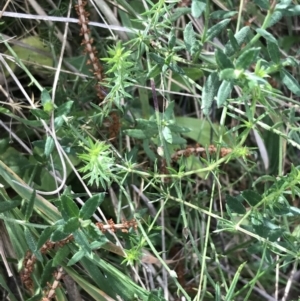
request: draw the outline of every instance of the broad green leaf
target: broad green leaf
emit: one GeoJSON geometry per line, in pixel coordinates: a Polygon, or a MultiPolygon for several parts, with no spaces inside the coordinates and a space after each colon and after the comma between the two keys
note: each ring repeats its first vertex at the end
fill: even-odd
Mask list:
{"type": "Polygon", "coordinates": [[[38,109],[31,109],[30,112],[35,116],[38,118],[39,118],[43,120],[49,120],[49,118],[50,118],[48,113],[42,110],[38,109]]]}
{"type": "Polygon", "coordinates": [[[246,213],[246,209],[243,204],[242,204],[238,198],[233,197],[229,195],[226,195],[226,203],[228,206],[231,212],[237,213],[240,214],[244,214],[246,213]]]}
{"type": "Polygon", "coordinates": [[[242,192],[242,196],[247,202],[250,206],[254,206],[258,204],[261,200],[262,198],[259,194],[252,190],[246,190],[242,192]]]}
{"type": "Polygon", "coordinates": [[[204,0],[192,0],[192,4],[191,8],[192,12],[192,16],[195,18],[199,18],[202,14],[206,7],[206,1],[204,0]]]}
{"type": "Polygon", "coordinates": [[[35,189],[32,193],[32,195],[28,202],[26,207],[25,218],[26,221],[29,221],[30,217],[31,217],[33,212],[34,204],[36,197],[36,193],[35,189]]]}
{"type": "Polygon", "coordinates": [[[68,237],[70,235],[66,233],[62,232],[63,226],[59,226],[52,234],[50,238],[51,241],[53,242],[57,242],[62,240],[68,237]]]}
{"type": "Polygon", "coordinates": [[[124,130],[124,133],[129,136],[136,139],[141,139],[141,140],[145,139],[149,139],[151,137],[146,137],[148,136],[143,133],[145,132],[139,129],[126,129],[128,130],[124,130]]]}
{"type": "Polygon", "coordinates": [[[266,39],[267,41],[277,44],[277,39],[270,33],[264,29],[260,28],[256,29],[256,32],[266,39]]]}
{"type": "Polygon", "coordinates": [[[165,63],[165,59],[158,55],[152,52],[149,53],[150,58],[154,60],[154,61],[160,65],[163,65],[165,63]]]}
{"type": "Polygon", "coordinates": [[[83,258],[86,254],[86,252],[82,249],[79,250],[79,251],[75,253],[69,261],[67,265],[68,267],[73,265],[75,264],[83,258]]]}
{"type": "Polygon", "coordinates": [[[44,153],[44,155],[48,158],[52,152],[54,148],[55,144],[53,138],[51,136],[47,136],[45,144],[44,153]]]}
{"type": "Polygon", "coordinates": [[[217,95],[216,102],[217,102],[217,106],[220,107],[225,103],[231,92],[233,88],[233,83],[229,81],[223,80],[219,88],[217,95]]]}
{"type": "Polygon", "coordinates": [[[43,230],[43,231],[39,237],[37,244],[37,249],[40,249],[50,238],[52,234],[56,229],[56,226],[50,226],[43,230]]]}
{"type": "Polygon", "coordinates": [[[272,43],[274,42],[267,41],[267,47],[270,59],[277,64],[281,63],[280,62],[280,53],[279,48],[277,43],[272,43]]]}
{"type": "MultiPolygon", "coordinates": [[[[16,55],[32,72],[37,71],[35,72],[43,73],[44,75],[49,73],[48,69],[43,68],[43,66],[49,67],[53,67],[53,61],[50,47],[41,39],[37,36],[30,36],[18,41],[20,45],[14,45],[10,48],[14,51],[16,55]]],[[[6,60],[8,64],[15,73],[18,64],[10,60],[6,60]]],[[[9,76],[8,71],[5,71],[5,75],[9,76]]],[[[10,54],[9,49],[4,53],[10,54]]]]}
{"type": "MultiPolygon", "coordinates": [[[[220,133],[219,130],[221,130],[224,134],[226,130],[225,127],[221,127],[221,129],[219,129],[220,126],[216,124],[213,124],[213,128],[212,130],[211,125],[207,120],[189,117],[176,117],[176,125],[185,127],[190,129],[191,130],[187,133],[183,134],[184,136],[189,138],[200,144],[200,145],[207,146],[209,145],[218,139],[220,133]],[[211,131],[212,133],[212,142],[211,139],[211,131]]],[[[228,144],[229,139],[225,134],[224,139],[228,144]]]]}
{"type": "Polygon", "coordinates": [[[56,268],[51,264],[53,264],[53,260],[51,259],[49,259],[46,264],[43,268],[42,270],[42,274],[40,279],[40,283],[41,287],[43,287],[50,283],[53,277],[53,273],[54,273],[56,268]]]}
{"type": "Polygon", "coordinates": [[[275,25],[277,23],[282,19],[283,15],[282,11],[275,10],[271,16],[270,20],[267,26],[267,28],[271,27],[275,25]]]}
{"type": "Polygon", "coordinates": [[[8,211],[9,211],[21,205],[21,201],[19,200],[15,200],[17,201],[4,201],[0,203],[0,213],[2,213],[8,211]]]}
{"type": "Polygon", "coordinates": [[[254,0],[255,5],[256,4],[261,8],[267,10],[269,10],[270,6],[270,2],[267,0],[254,0]]]}
{"type": "Polygon", "coordinates": [[[103,201],[105,196],[105,193],[98,193],[87,200],[84,204],[80,210],[79,215],[80,218],[84,220],[88,219],[92,216],[103,201]]]}
{"type": "Polygon", "coordinates": [[[215,53],[216,62],[218,66],[221,70],[229,68],[234,68],[234,66],[232,62],[228,57],[222,50],[218,49],[217,49],[215,53]]]}
{"type": "Polygon", "coordinates": [[[213,11],[210,15],[210,19],[222,19],[231,18],[239,13],[236,11],[230,11],[216,10],[218,11],[213,11]]]}
{"type": "Polygon", "coordinates": [[[53,266],[57,266],[62,264],[66,259],[67,257],[70,253],[71,252],[69,246],[67,245],[62,246],[64,247],[58,248],[58,249],[55,253],[55,255],[53,259],[53,266]]]}
{"type": "Polygon", "coordinates": [[[285,86],[293,93],[298,96],[300,96],[300,87],[298,82],[289,72],[285,70],[281,70],[280,75],[282,81],[285,86]]]}
{"type": "Polygon", "coordinates": [[[279,11],[285,16],[299,16],[300,14],[300,5],[290,5],[290,6],[286,8],[283,8],[279,11]]]}
{"type": "Polygon", "coordinates": [[[35,238],[34,238],[32,233],[31,232],[28,228],[29,227],[25,227],[24,232],[26,241],[28,246],[32,253],[36,253],[37,249],[37,244],[35,238]]]}
{"type": "Polygon", "coordinates": [[[178,135],[172,133],[172,143],[170,144],[175,145],[187,144],[186,143],[187,141],[183,138],[178,135]]]}
{"type": "Polygon", "coordinates": [[[181,16],[186,15],[191,13],[191,8],[187,7],[179,7],[175,9],[174,12],[169,12],[171,15],[169,17],[170,22],[174,22],[178,20],[181,16]]]}
{"type": "Polygon", "coordinates": [[[224,19],[207,30],[207,33],[205,41],[212,41],[212,39],[216,37],[224,28],[226,28],[229,23],[230,23],[231,19],[224,19]]]}
{"type": "Polygon", "coordinates": [[[60,199],[61,199],[62,209],[63,207],[64,214],[66,214],[67,219],[73,217],[79,217],[79,209],[75,202],[74,203],[73,199],[66,195],[62,195],[60,199]]]}
{"type": "Polygon", "coordinates": [[[260,48],[250,48],[242,53],[238,58],[236,61],[236,68],[239,69],[246,69],[250,67],[250,65],[256,61],[258,57],[260,50],[260,48]]]}
{"type": "Polygon", "coordinates": [[[91,249],[89,242],[87,239],[86,235],[83,231],[79,229],[80,230],[75,231],[73,234],[75,242],[83,249],[85,253],[89,253],[90,254],[92,250],[91,249]]]}
{"type": "Polygon", "coordinates": [[[80,224],[78,217],[72,217],[68,219],[63,226],[62,230],[64,233],[71,234],[79,228],[80,224]]]}
{"type": "Polygon", "coordinates": [[[222,70],[219,75],[220,79],[220,80],[224,80],[231,81],[235,80],[239,78],[244,74],[243,70],[240,70],[229,68],[222,70]]]}
{"type": "Polygon", "coordinates": [[[68,101],[64,103],[58,107],[55,111],[55,117],[66,115],[68,115],[70,113],[72,106],[74,102],[75,101],[68,101]]]}
{"type": "Polygon", "coordinates": [[[248,35],[250,32],[250,27],[248,26],[244,26],[246,27],[241,28],[238,33],[237,33],[233,36],[231,29],[230,31],[229,29],[228,34],[230,42],[228,42],[225,46],[225,54],[229,56],[230,56],[239,51],[242,44],[245,43],[248,37],[248,35]]]}
{"type": "Polygon", "coordinates": [[[196,35],[194,31],[192,22],[189,22],[186,26],[183,33],[184,37],[184,42],[187,50],[192,56],[200,49],[199,44],[199,43],[196,38],[196,35]]]}
{"type": "Polygon", "coordinates": [[[164,138],[168,143],[172,144],[173,140],[172,142],[172,134],[170,129],[166,126],[162,129],[162,134],[164,138]]]}
{"type": "Polygon", "coordinates": [[[49,93],[46,89],[43,89],[41,95],[41,102],[43,106],[43,110],[47,113],[51,113],[54,109],[54,105],[52,101],[51,97],[49,93]]]}
{"type": "Polygon", "coordinates": [[[220,81],[219,83],[218,73],[216,72],[212,72],[208,77],[204,85],[204,86],[202,94],[202,103],[201,110],[202,108],[204,114],[207,115],[208,115],[213,101],[219,87],[220,81]]]}

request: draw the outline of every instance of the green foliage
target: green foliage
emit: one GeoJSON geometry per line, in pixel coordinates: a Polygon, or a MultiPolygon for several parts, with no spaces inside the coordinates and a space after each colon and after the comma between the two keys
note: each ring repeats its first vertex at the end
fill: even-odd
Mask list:
{"type": "MultiPolygon", "coordinates": [[[[300,13],[299,5],[291,1],[275,1],[259,0],[243,2],[192,0],[189,7],[186,2],[162,1],[115,0],[106,6],[100,5],[101,18],[94,24],[86,20],[68,27],[64,38],[54,17],[66,15],[68,4],[62,0],[52,12],[44,2],[39,3],[47,15],[47,22],[14,22],[6,17],[5,12],[25,13],[10,3],[3,13],[1,27],[3,77],[1,106],[0,175],[0,224],[5,252],[16,274],[21,270],[22,262],[34,262],[31,274],[34,288],[19,290],[22,296],[13,292],[5,277],[0,275],[1,288],[11,300],[42,300],[48,285],[55,282],[54,270],[61,267],[71,280],[73,290],[65,286],[55,289],[56,299],[76,298],[71,295],[75,291],[82,299],[105,300],[158,300],[185,298],[189,300],[257,300],[274,298],[274,286],[285,292],[290,288],[287,279],[296,271],[299,254],[299,225],[300,170],[299,154],[300,146],[298,97],[300,96],[298,38],[294,25],[300,13]]],[[[87,4],[91,19],[96,20],[97,10],[87,4]]],[[[295,284],[295,294],[300,295],[295,284]]]]}

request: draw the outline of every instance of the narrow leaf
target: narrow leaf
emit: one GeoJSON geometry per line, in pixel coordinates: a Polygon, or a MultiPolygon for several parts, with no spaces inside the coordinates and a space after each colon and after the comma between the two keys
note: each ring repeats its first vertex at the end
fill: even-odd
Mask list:
{"type": "Polygon", "coordinates": [[[259,194],[252,190],[246,190],[242,192],[242,197],[247,201],[250,206],[254,206],[258,204],[261,200],[262,197],[259,194]]]}
{"type": "Polygon", "coordinates": [[[36,191],[35,190],[33,191],[28,203],[27,204],[25,215],[25,220],[28,221],[29,221],[30,218],[32,214],[34,206],[35,199],[36,195],[36,191]]]}
{"type": "Polygon", "coordinates": [[[75,202],[68,196],[66,195],[62,195],[61,197],[61,201],[62,207],[64,212],[68,218],[74,217],[78,217],[79,215],[79,209],[75,202]]]}
{"type": "Polygon", "coordinates": [[[231,20],[232,19],[225,19],[220,22],[216,24],[207,30],[207,33],[205,41],[210,41],[218,35],[223,29],[227,27],[227,26],[231,20]]]}
{"type": "Polygon", "coordinates": [[[268,0],[254,0],[254,3],[260,7],[261,8],[267,10],[269,10],[270,6],[270,4],[268,0]]]}
{"type": "Polygon", "coordinates": [[[229,56],[233,55],[234,53],[238,51],[240,46],[244,43],[245,43],[247,38],[250,31],[250,27],[248,26],[246,26],[242,28],[241,27],[240,31],[233,36],[233,34],[231,30],[228,31],[228,34],[230,42],[228,42],[225,46],[225,54],[229,56]]]}
{"type": "Polygon", "coordinates": [[[239,57],[236,62],[236,68],[239,69],[246,69],[255,61],[256,61],[260,51],[260,48],[252,48],[243,52],[239,57]]]}
{"type": "Polygon", "coordinates": [[[43,268],[42,273],[40,280],[40,284],[42,288],[43,287],[50,283],[53,276],[53,274],[56,268],[52,265],[53,261],[51,258],[50,260],[48,260],[46,264],[43,268]]]}
{"type": "Polygon", "coordinates": [[[80,210],[79,215],[80,218],[84,220],[88,219],[92,216],[103,201],[105,196],[105,193],[98,193],[87,200],[84,204],[80,210]]]}
{"type": "Polygon", "coordinates": [[[274,42],[267,41],[267,47],[269,55],[271,60],[277,64],[281,63],[280,62],[280,53],[279,48],[277,43],[272,43],[274,42]]]}
{"type": "Polygon", "coordinates": [[[233,83],[229,81],[223,80],[219,88],[216,100],[217,102],[217,106],[220,107],[225,103],[231,92],[233,87],[233,83]]]}
{"type": "Polygon", "coordinates": [[[206,7],[206,1],[204,0],[192,0],[192,4],[191,8],[192,12],[192,16],[195,18],[199,18],[202,14],[206,7]]]}
{"type": "Polygon", "coordinates": [[[204,114],[207,115],[208,115],[213,101],[218,89],[220,83],[219,80],[217,72],[212,72],[207,79],[204,86],[202,96],[202,103],[201,110],[202,108],[204,114]]]}
{"type": "Polygon", "coordinates": [[[80,224],[78,217],[73,217],[67,220],[62,229],[63,232],[67,234],[70,234],[74,232],[79,228],[80,224]]]}
{"type": "Polygon", "coordinates": [[[59,265],[66,259],[70,252],[70,247],[69,249],[68,245],[65,245],[61,248],[60,248],[57,250],[53,259],[53,266],[55,266],[55,267],[59,265]]]}
{"type": "Polygon", "coordinates": [[[258,33],[268,41],[272,42],[276,44],[277,44],[277,41],[275,37],[270,33],[264,29],[260,28],[259,28],[257,29],[256,30],[257,34],[258,33]]]}
{"type": "Polygon", "coordinates": [[[222,50],[218,49],[217,49],[215,53],[216,62],[218,66],[221,70],[229,68],[234,68],[234,66],[232,62],[228,57],[222,50]]]}
{"type": "Polygon", "coordinates": [[[18,207],[21,203],[20,199],[15,201],[7,201],[1,202],[0,211],[0,213],[12,210],[14,208],[18,207]]]}
{"type": "Polygon", "coordinates": [[[291,92],[298,96],[300,96],[300,87],[298,82],[288,71],[284,70],[283,69],[280,73],[280,76],[282,81],[291,92]]]}
{"type": "Polygon", "coordinates": [[[226,195],[226,203],[231,211],[232,212],[240,214],[244,214],[246,213],[246,209],[243,205],[238,198],[233,197],[229,195],[226,195]]]}
{"type": "Polygon", "coordinates": [[[53,138],[51,136],[47,136],[44,150],[44,153],[47,158],[49,157],[53,150],[55,145],[53,138]]]}
{"type": "Polygon", "coordinates": [[[164,138],[168,143],[172,144],[172,134],[170,129],[166,126],[165,126],[162,131],[162,134],[164,138]]]}
{"type": "Polygon", "coordinates": [[[189,22],[185,28],[184,31],[184,41],[187,51],[193,56],[198,50],[199,52],[199,44],[197,40],[196,39],[196,35],[193,28],[192,22],[189,22]]]}

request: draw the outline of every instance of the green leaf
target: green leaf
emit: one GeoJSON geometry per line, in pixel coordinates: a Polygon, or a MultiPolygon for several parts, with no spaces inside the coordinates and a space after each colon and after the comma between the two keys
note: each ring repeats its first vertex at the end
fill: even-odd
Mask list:
{"type": "Polygon", "coordinates": [[[68,196],[66,195],[62,195],[61,198],[60,198],[63,210],[66,215],[67,218],[66,219],[73,217],[79,217],[79,209],[75,202],[68,196]]]}
{"type": "Polygon", "coordinates": [[[44,156],[45,154],[46,158],[50,158],[49,157],[53,150],[55,145],[53,138],[51,136],[47,136],[45,144],[44,152],[44,156]]]}
{"type": "Polygon", "coordinates": [[[184,42],[187,50],[192,56],[199,51],[200,47],[199,48],[199,43],[196,38],[196,35],[194,31],[192,22],[189,22],[186,26],[183,33],[184,37],[184,42]]]}
{"type": "Polygon", "coordinates": [[[67,220],[63,226],[62,231],[67,234],[70,234],[74,232],[80,227],[80,223],[78,217],[72,217],[67,220]]]}
{"type": "Polygon", "coordinates": [[[25,220],[28,221],[29,221],[29,220],[32,215],[33,210],[34,206],[34,204],[36,196],[36,192],[35,189],[32,193],[32,195],[29,200],[27,204],[25,215],[25,220]]]}
{"type": "Polygon", "coordinates": [[[239,45],[236,39],[231,30],[230,28],[228,31],[228,35],[229,41],[225,46],[224,53],[229,56],[230,56],[238,52],[239,50],[239,45]]]}
{"type": "Polygon", "coordinates": [[[272,43],[274,42],[267,41],[267,47],[270,59],[277,64],[281,63],[280,62],[280,51],[277,43],[272,43]]]}
{"type": "Polygon", "coordinates": [[[224,28],[226,28],[229,23],[230,23],[231,19],[224,19],[207,30],[207,33],[205,41],[212,41],[212,39],[216,37],[224,28]]]}
{"type": "Polygon", "coordinates": [[[49,114],[42,110],[38,109],[31,109],[30,112],[35,116],[40,119],[45,120],[49,120],[50,117],[49,114]]]}
{"type": "Polygon", "coordinates": [[[86,254],[86,252],[82,249],[79,250],[79,251],[75,253],[69,261],[67,265],[67,266],[71,266],[73,265],[82,259],[86,254]]]}
{"type": "Polygon", "coordinates": [[[92,250],[91,249],[89,242],[86,236],[84,232],[83,234],[83,231],[79,229],[73,233],[74,239],[79,246],[86,252],[84,253],[88,253],[90,254],[92,250]]]}
{"type": "Polygon", "coordinates": [[[53,105],[51,97],[49,93],[46,89],[43,89],[41,95],[41,102],[43,106],[44,111],[47,113],[51,113],[54,109],[54,105],[53,105]]]}
{"type": "Polygon", "coordinates": [[[49,260],[48,260],[45,266],[44,266],[42,270],[42,274],[40,279],[40,283],[41,287],[45,287],[49,282],[50,284],[53,277],[53,274],[56,268],[51,264],[53,264],[53,260],[51,259],[49,260]]]}
{"type": "Polygon", "coordinates": [[[210,15],[210,19],[220,19],[231,18],[239,13],[236,11],[230,11],[216,10],[218,11],[213,11],[210,15]]]}
{"type": "Polygon", "coordinates": [[[24,232],[26,241],[28,246],[32,253],[36,253],[37,249],[37,245],[36,241],[31,232],[28,228],[29,227],[25,227],[24,232]]]}
{"type": "Polygon", "coordinates": [[[300,14],[300,5],[292,5],[286,8],[284,8],[280,10],[284,16],[299,16],[300,14]]]}
{"type": "Polygon", "coordinates": [[[17,200],[13,201],[7,201],[1,202],[0,209],[0,213],[1,213],[12,210],[13,209],[19,206],[20,206],[21,202],[20,200],[17,200]]]}
{"type": "Polygon", "coordinates": [[[240,78],[241,75],[244,74],[243,70],[238,70],[230,68],[229,68],[222,70],[219,75],[221,81],[222,80],[232,81],[237,79],[240,78]]]}
{"type": "Polygon", "coordinates": [[[242,192],[242,196],[247,202],[250,206],[254,206],[258,204],[261,200],[262,198],[259,194],[252,190],[246,190],[242,192]]]}
{"type": "Polygon", "coordinates": [[[202,108],[204,114],[207,115],[208,115],[213,101],[218,89],[220,83],[219,80],[217,72],[212,72],[208,77],[204,85],[203,91],[202,94],[202,103],[201,110],[202,108]]]}
{"type": "Polygon", "coordinates": [[[57,242],[62,240],[68,237],[70,235],[66,233],[62,232],[63,226],[59,226],[52,234],[50,238],[51,241],[53,242],[57,242]]]}
{"type": "Polygon", "coordinates": [[[267,26],[268,28],[273,26],[281,20],[283,16],[283,13],[280,11],[276,10],[276,12],[275,10],[271,16],[270,20],[267,26]]]}
{"type": "Polygon", "coordinates": [[[143,130],[137,129],[126,129],[128,130],[124,130],[124,133],[129,136],[136,139],[140,139],[142,140],[152,138],[150,137],[146,136],[143,130]]]}
{"type": "Polygon", "coordinates": [[[225,103],[231,92],[233,88],[233,83],[229,81],[223,80],[220,86],[218,91],[216,100],[217,102],[217,106],[220,107],[225,103]]]}
{"type": "MultiPolygon", "coordinates": [[[[211,124],[207,121],[208,120],[189,117],[176,117],[176,125],[185,127],[191,130],[187,133],[183,135],[189,138],[200,144],[200,145],[207,146],[211,144],[211,138],[212,138],[212,141],[216,141],[219,137],[220,131],[224,134],[226,130],[225,126],[221,127],[217,124],[211,124]],[[212,134],[213,132],[212,137],[211,137],[211,132],[212,134]]],[[[223,137],[224,141],[228,143],[229,141],[227,134],[223,137]]]]}
{"type": "Polygon", "coordinates": [[[192,16],[195,18],[199,18],[202,14],[206,7],[206,1],[204,0],[192,0],[192,4],[191,8],[192,12],[192,16]]]}
{"type": "Polygon", "coordinates": [[[277,41],[275,37],[270,33],[264,29],[260,28],[256,29],[256,32],[266,39],[266,40],[271,42],[277,44],[277,41]]]}
{"type": "Polygon", "coordinates": [[[251,64],[257,60],[260,50],[260,48],[250,48],[242,53],[238,58],[236,62],[236,68],[239,69],[247,69],[251,64]]]}
{"type": "Polygon", "coordinates": [[[160,65],[164,65],[165,61],[165,59],[158,55],[152,52],[149,53],[150,58],[154,60],[154,61],[160,65]]]}
{"type": "Polygon", "coordinates": [[[168,143],[172,144],[172,133],[170,129],[166,126],[162,129],[162,134],[164,138],[168,143]]]}
{"type": "Polygon", "coordinates": [[[300,96],[300,87],[298,82],[289,72],[285,70],[281,70],[280,75],[282,81],[285,86],[293,93],[298,96],[300,96]]]}
{"type": "Polygon", "coordinates": [[[230,56],[239,51],[240,50],[239,47],[244,43],[245,43],[249,33],[250,33],[250,27],[248,26],[244,26],[246,27],[241,28],[238,33],[236,33],[233,37],[233,34],[231,30],[228,31],[229,38],[230,42],[228,42],[225,46],[225,54],[229,56],[230,56]]]}
{"type": "Polygon", "coordinates": [[[55,115],[56,117],[60,116],[67,115],[70,113],[72,106],[74,102],[75,101],[68,101],[64,103],[58,107],[55,111],[55,115]]]}
{"type": "Polygon", "coordinates": [[[71,253],[70,249],[68,245],[64,245],[62,248],[58,248],[58,249],[55,253],[55,255],[53,259],[53,266],[57,266],[64,262],[69,254],[71,253]]]}
{"type": "Polygon", "coordinates": [[[215,53],[216,62],[218,66],[221,70],[223,69],[230,68],[234,68],[234,66],[232,62],[228,57],[222,50],[218,49],[217,49],[215,53]]]}
{"type": "Polygon", "coordinates": [[[98,193],[87,200],[84,204],[80,210],[79,215],[80,218],[84,220],[88,219],[92,216],[103,201],[105,196],[105,193],[98,193]]]}
{"type": "Polygon", "coordinates": [[[37,249],[40,249],[50,238],[52,234],[56,229],[56,226],[50,226],[44,229],[39,237],[37,244],[37,249]]]}
{"type": "Polygon", "coordinates": [[[270,4],[268,0],[254,0],[254,3],[260,7],[261,8],[267,10],[269,10],[270,6],[270,4]]]}
{"type": "Polygon", "coordinates": [[[231,195],[226,195],[226,203],[231,211],[232,212],[239,214],[244,214],[246,213],[246,209],[243,205],[238,198],[230,196],[231,195]]]}

